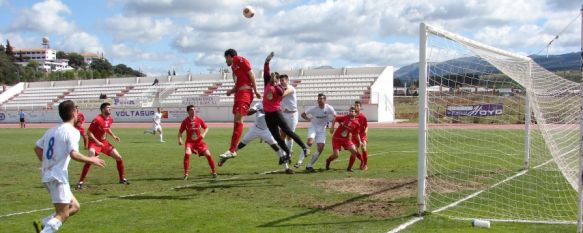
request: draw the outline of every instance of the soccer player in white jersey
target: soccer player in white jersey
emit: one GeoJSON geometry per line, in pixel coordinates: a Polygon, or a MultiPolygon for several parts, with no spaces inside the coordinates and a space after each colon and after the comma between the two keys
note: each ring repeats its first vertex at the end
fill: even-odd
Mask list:
{"type": "MultiPolygon", "coordinates": [[[[281,85],[285,88],[285,90],[281,104],[281,107],[284,119],[291,130],[295,132],[298,122],[297,99],[296,91],[294,86],[289,83],[289,79],[286,75],[280,81],[281,85]]],[[[292,151],[293,141],[291,137],[287,136],[282,130],[281,132],[281,137],[285,139],[286,144],[291,153],[292,151]]]]}
{"type": "Polygon", "coordinates": [[[158,132],[160,133],[159,138],[160,136],[160,142],[165,142],[163,139],[163,132],[161,124],[162,115],[161,113],[161,109],[159,106],[153,117],[153,122],[152,129],[150,130],[145,130],[144,133],[150,133],[154,135],[158,132]]]}
{"type": "MultiPolygon", "coordinates": [[[[278,146],[276,141],[271,134],[267,126],[265,119],[265,115],[263,110],[263,106],[262,102],[257,102],[253,107],[248,110],[247,116],[255,114],[255,120],[254,125],[250,128],[244,136],[242,140],[237,147],[237,151],[243,148],[253,140],[259,138],[268,144],[276,152],[279,159],[279,164],[283,166],[287,174],[288,173],[293,173],[293,170],[289,169],[289,164],[284,161],[284,155],[282,150],[278,146]]],[[[221,166],[226,162],[228,158],[221,158],[221,159],[218,165],[221,166]]]]}
{"type": "Polygon", "coordinates": [[[89,157],[85,156],[79,152],[79,145],[80,136],[79,132],[73,125],[77,117],[75,103],[70,100],[66,100],[58,105],[60,116],[63,122],[47,130],[41,139],[36,142],[35,152],[42,165],[42,182],[47,189],[51,197],[56,211],[41,221],[35,221],[34,224],[36,232],[56,232],[65,221],[72,215],[79,211],[80,205],[71,192],[68,177],[68,166],[71,159],[85,163],[89,163],[101,167],[105,167],[105,162],[97,157],[89,157]]]}
{"type": "MultiPolygon", "coordinates": [[[[301,114],[302,118],[310,121],[310,126],[308,130],[308,134],[307,145],[309,149],[315,140],[317,147],[317,152],[313,153],[311,161],[307,164],[306,169],[309,172],[314,172],[313,165],[315,164],[323,150],[326,142],[326,126],[329,120],[335,118],[336,113],[333,107],[327,104],[326,103],[326,96],[321,92],[318,96],[318,105],[309,108],[301,114]]],[[[303,162],[306,155],[302,152],[298,161],[293,167],[299,168],[303,162]]]]}

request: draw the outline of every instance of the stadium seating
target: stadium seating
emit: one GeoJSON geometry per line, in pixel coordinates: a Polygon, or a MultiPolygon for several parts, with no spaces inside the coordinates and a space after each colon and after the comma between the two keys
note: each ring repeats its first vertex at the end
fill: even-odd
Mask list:
{"type": "MultiPolygon", "coordinates": [[[[97,100],[101,94],[105,94],[109,98],[121,97],[131,99],[139,99],[143,101],[151,101],[153,97],[157,97],[161,105],[167,107],[179,107],[183,97],[204,96],[219,96],[219,105],[231,105],[234,97],[226,96],[226,92],[235,85],[230,74],[211,74],[209,75],[199,75],[175,77],[169,77],[125,78],[115,78],[100,80],[77,80],[31,83],[19,94],[14,96],[0,106],[4,109],[42,109],[53,108],[64,100],[97,100]],[[160,81],[157,85],[151,85],[154,78],[160,81]]],[[[355,68],[312,70],[301,72],[290,71],[290,83],[296,87],[299,104],[313,104],[318,93],[326,94],[330,103],[360,100],[365,102],[369,101],[371,85],[376,81],[383,69],[378,67],[369,68],[355,68]]],[[[263,82],[261,78],[257,78],[258,92],[263,93],[263,82]]],[[[261,77],[261,71],[256,71],[256,76],[261,77]]]]}

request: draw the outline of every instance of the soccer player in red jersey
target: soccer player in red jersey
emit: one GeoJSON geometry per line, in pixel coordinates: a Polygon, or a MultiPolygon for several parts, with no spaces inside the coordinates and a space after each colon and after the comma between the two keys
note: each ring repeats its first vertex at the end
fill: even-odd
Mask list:
{"type": "Polygon", "coordinates": [[[226,64],[231,67],[233,76],[235,80],[235,85],[232,89],[227,91],[227,97],[234,93],[234,102],[232,112],[234,115],[234,126],[229,150],[219,156],[223,159],[226,159],[235,157],[238,143],[243,131],[243,121],[248,111],[253,100],[254,94],[256,98],[261,98],[261,94],[257,90],[255,76],[251,68],[251,65],[247,59],[237,54],[236,50],[232,49],[227,49],[224,54],[226,64]]]}
{"type": "Polygon", "coordinates": [[[84,128],[85,118],[83,113],[79,110],[79,106],[77,104],[75,107],[77,114],[77,118],[74,124],[74,127],[79,131],[81,136],[82,136],[84,145],[84,149],[88,149],[88,138],[84,128]]]}
{"type": "MultiPolygon", "coordinates": [[[[356,117],[356,111],[354,107],[351,107],[348,115],[342,116],[336,116],[335,120],[334,120],[330,129],[330,132],[333,133],[332,144],[333,150],[332,155],[329,156],[326,161],[326,170],[329,170],[331,162],[337,158],[339,153],[340,149],[343,148],[351,152],[351,158],[347,170],[347,171],[352,172],[352,167],[357,156],[357,152],[354,144],[352,140],[352,135],[357,134],[358,136],[359,125],[358,120],[356,117]],[[335,126],[336,122],[339,122],[339,126],[337,130],[335,130],[335,126]]],[[[357,138],[360,140],[360,137],[357,138]]]]}
{"type": "Polygon", "coordinates": [[[357,115],[356,117],[358,120],[360,128],[359,129],[359,134],[354,134],[352,140],[356,147],[357,153],[360,147],[362,153],[356,156],[361,159],[360,170],[368,170],[368,156],[367,143],[368,139],[367,136],[368,126],[368,122],[365,114],[361,112],[362,105],[360,101],[355,101],[354,106],[357,115]],[[360,140],[357,138],[360,137],[360,140]]]}
{"type": "MultiPolygon", "coordinates": [[[[114,134],[110,127],[113,122],[111,115],[111,104],[106,102],[101,104],[100,108],[101,114],[96,116],[91,123],[88,129],[89,147],[89,156],[99,156],[100,152],[115,159],[119,176],[119,183],[129,185],[129,181],[124,177],[124,162],[122,157],[114,146],[107,140],[106,135],[110,135],[115,141],[120,142],[120,138],[114,134]]],[[[84,188],[84,182],[91,165],[91,164],[86,163],[83,168],[77,188],[79,190],[84,188]]]]}
{"type": "Polygon", "coordinates": [[[211,174],[213,178],[217,177],[215,166],[215,162],[212,157],[207,145],[203,139],[206,135],[208,131],[207,126],[203,119],[195,115],[195,109],[193,105],[189,105],[187,108],[188,115],[182,122],[178,134],[178,144],[183,146],[182,133],[186,130],[186,138],[184,158],[183,162],[184,168],[184,180],[187,180],[189,175],[190,161],[190,157],[192,153],[198,154],[200,156],[205,156],[211,169],[211,174]],[[201,127],[203,131],[201,134],[201,127]]]}

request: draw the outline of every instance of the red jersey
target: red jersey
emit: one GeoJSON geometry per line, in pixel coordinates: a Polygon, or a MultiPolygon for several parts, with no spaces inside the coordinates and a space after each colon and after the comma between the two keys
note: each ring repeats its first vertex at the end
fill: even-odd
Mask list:
{"type": "Polygon", "coordinates": [[[350,119],[350,115],[347,115],[343,116],[336,116],[335,121],[340,123],[339,127],[336,129],[333,135],[333,139],[345,139],[347,140],[351,138],[348,136],[354,135],[358,135],[360,126],[357,118],[350,119]]]}
{"type": "Polygon", "coordinates": [[[203,119],[199,117],[195,116],[192,121],[189,117],[187,117],[183,120],[180,127],[179,132],[180,133],[184,132],[186,129],[186,137],[187,135],[186,141],[187,143],[192,142],[199,142],[202,140],[201,133],[201,128],[203,129],[207,129],[207,126],[203,119]]]}
{"type": "Polygon", "coordinates": [[[233,56],[233,61],[231,65],[232,71],[236,78],[235,85],[235,90],[237,90],[238,91],[240,87],[247,85],[247,86],[251,86],[251,80],[248,74],[248,73],[251,69],[251,65],[247,59],[241,56],[233,56]]]}
{"type": "Polygon", "coordinates": [[[111,115],[106,117],[101,114],[98,114],[93,120],[90,125],[88,130],[94,135],[96,139],[102,141],[106,141],[106,130],[108,130],[111,126],[113,122],[111,115]]]}
{"type": "Polygon", "coordinates": [[[283,91],[282,87],[278,85],[276,86],[272,85],[271,83],[267,83],[267,84],[264,89],[263,102],[263,108],[265,112],[273,112],[278,111],[281,107],[281,103],[283,96],[283,91]]]}
{"type": "MultiPolygon", "coordinates": [[[[368,126],[368,121],[365,115],[361,112],[360,112],[356,118],[358,120],[359,124],[359,135],[361,139],[366,139],[366,129],[368,126]]],[[[354,136],[352,137],[356,139],[356,135],[352,135],[354,136]]]]}
{"type": "Polygon", "coordinates": [[[78,112],[77,117],[77,121],[76,121],[74,126],[76,126],[74,127],[80,130],[84,128],[85,118],[83,113],[82,112],[78,112]]]}

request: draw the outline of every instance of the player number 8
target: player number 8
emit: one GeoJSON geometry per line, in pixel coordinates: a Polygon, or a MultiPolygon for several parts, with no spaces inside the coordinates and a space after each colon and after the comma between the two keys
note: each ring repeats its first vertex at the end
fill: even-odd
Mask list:
{"type": "Polygon", "coordinates": [[[45,155],[48,160],[52,159],[54,152],[53,148],[54,144],[54,137],[51,137],[48,144],[48,148],[45,155]]]}

